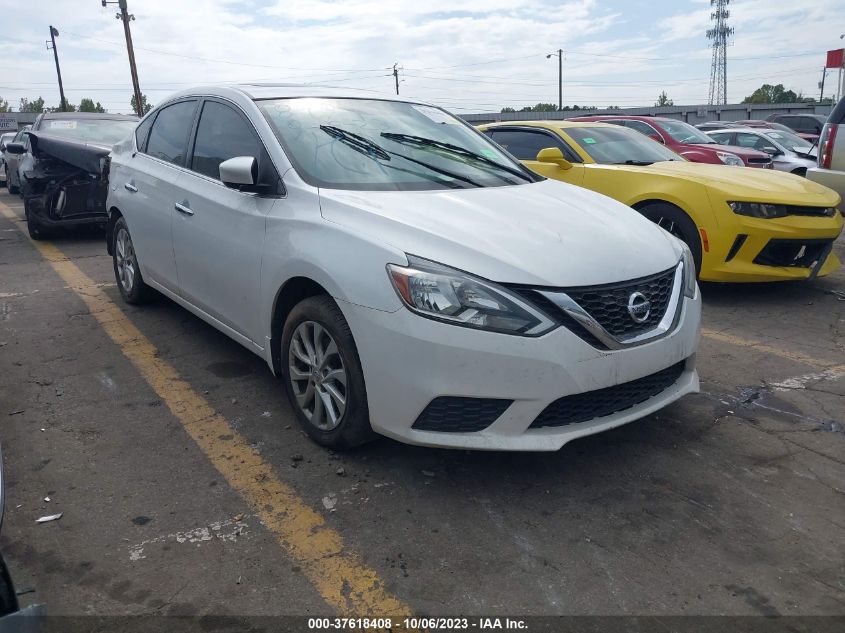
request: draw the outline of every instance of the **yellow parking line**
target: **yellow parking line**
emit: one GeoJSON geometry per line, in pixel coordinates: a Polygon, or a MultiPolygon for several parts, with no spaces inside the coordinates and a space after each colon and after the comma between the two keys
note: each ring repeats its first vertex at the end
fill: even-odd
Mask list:
{"type": "MultiPolygon", "coordinates": [[[[339,533],[326,525],[324,518],[297,495],[295,491],[277,477],[271,465],[255,454],[247,441],[165,361],[160,358],[155,347],[102,290],[55,246],[49,243],[32,241],[41,255],[84,302],[92,315],[178,419],[190,436],[232,487],[241,494],[290,556],[299,566],[326,602],[341,614],[391,616],[410,615],[410,608],[388,592],[376,571],[366,566],[357,554],[349,551],[339,533]]],[[[24,222],[7,206],[0,201],[0,212],[25,233],[24,222]]]]}
{"type": "Polygon", "coordinates": [[[845,365],[838,364],[834,361],[828,361],[798,352],[785,349],[749,339],[744,338],[734,335],[705,328],[701,328],[702,337],[732,345],[751,349],[797,362],[811,367],[839,372],[845,372],[845,365]]]}

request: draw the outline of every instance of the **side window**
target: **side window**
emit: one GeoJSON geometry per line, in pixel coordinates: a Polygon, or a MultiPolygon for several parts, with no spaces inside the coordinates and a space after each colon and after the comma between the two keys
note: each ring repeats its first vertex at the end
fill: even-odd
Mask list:
{"type": "Polygon", "coordinates": [[[139,151],[144,152],[146,151],[146,145],[154,119],[157,117],[154,113],[152,116],[148,117],[141,123],[137,127],[135,132],[136,140],[136,144],[139,151]]]}
{"type": "Polygon", "coordinates": [[[507,129],[495,129],[493,139],[504,147],[507,151],[520,160],[535,160],[540,150],[551,147],[558,147],[568,159],[570,154],[565,146],[549,133],[540,131],[507,129]]]}
{"type": "Polygon", "coordinates": [[[625,123],[627,128],[628,127],[648,136],[658,134],[651,126],[644,122],[637,120],[627,120],[625,123]]]}
{"type": "Polygon", "coordinates": [[[723,132],[721,133],[708,134],[713,140],[720,144],[728,145],[732,145],[731,138],[732,134],[723,132]]]}
{"type": "Polygon", "coordinates": [[[754,134],[742,133],[737,133],[736,138],[736,145],[747,148],[760,148],[767,145],[764,139],[754,134]]]}
{"type": "Polygon", "coordinates": [[[223,161],[240,156],[251,156],[261,161],[263,147],[257,138],[255,132],[242,116],[232,108],[215,101],[206,101],[203,107],[195,139],[191,169],[201,174],[219,180],[219,166],[223,161]]]}
{"type": "Polygon", "coordinates": [[[188,136],[191,127],[196,106],[196,101],[185,101],[168,106],[159,111],[152,126],[147,143],[146,153],[151,156],[183,167],[188,136]]]}

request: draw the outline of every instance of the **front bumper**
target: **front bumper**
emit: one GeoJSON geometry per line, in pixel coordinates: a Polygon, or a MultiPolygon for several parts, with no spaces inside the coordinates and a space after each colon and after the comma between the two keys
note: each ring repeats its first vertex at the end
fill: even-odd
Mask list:
{"type": "Polygon", "coordinates": [[[832,249],[826,247],[836,240],[843,230],[843,220],[841,212],[832,217],[810,216],[791,216],[769,220],[730,214],[719,217],[718,239],[714,239],[714,233],[710,233],[710,251],[704,253],[699,278],[705,281],[734,282],[760,282],[794,280],[805,280],[829,274],[839,268],[840,262],[832,249]],[[790,251],[797,255],[801,253],[817,253],[823,256],[820,263],[812,261],[813,257],[787,257],[790,251]]]}
{"type": "Polygon", "coordinates": [[[574,438],[596,433],[633,421],[663,407],[686,394],[699,391],[694,355],[698,344],[701,305],[699,293],[695,299],[685,299],[677,327],[663,338],[635,347],[612,351],[598,350],[562,326],[537,339],[478,331],[437,322],[416,315],[404,308],[389,313],[338,301],[354,335],[364,372],[371,424],[376,432],[407,443],[430,446],[490,450],[555,451],[574,438]],[[602,389],[648,376],[682,362],[683,369],[673,384],[641,403],[602,417],[558,427],[529,428],[548,406],[564,396],[602,389]],[[512,400],[493,423],[478,432],[420,430],[412,427],[420,415],[435,398],[446,397],[512,400]]]}

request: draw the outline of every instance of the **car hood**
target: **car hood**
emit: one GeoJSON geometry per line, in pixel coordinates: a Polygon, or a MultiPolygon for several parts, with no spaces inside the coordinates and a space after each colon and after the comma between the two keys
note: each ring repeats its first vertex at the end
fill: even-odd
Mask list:
{"type": "Polygon", "coordinates": [[[471,189],[426,191],[349,191],[320,189],[321,212],[325,219],[367,234],[404,252],[439,262],[498,282],[561,287],[602,284],[641,277],[668,269],[677,263],[680,253],[679,242],[626,205],[594,192],[551,180],[531,184],[471,189]]]}
{"type": "Polygon", "coordinates": [[[839,202],[839,196],[833,190],[802,177],[777,171],[720,165],[675,161],[665,161],[642,167],[623,167],[627,169],[636,169],[646,173],[680,177],[697,182],[719,191],[733,200],[742,201],[752,201],[811,206],[836,206],[839,202]]]}

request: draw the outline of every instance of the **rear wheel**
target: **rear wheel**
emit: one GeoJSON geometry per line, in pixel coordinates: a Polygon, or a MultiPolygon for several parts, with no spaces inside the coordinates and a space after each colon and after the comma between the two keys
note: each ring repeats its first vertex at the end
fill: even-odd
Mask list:
{"type": "Polygon", "coordinates": [[[298,420],[307,434],[320,445],[336,449],[348,449],[372,440],[375,436],[370,425],[363,372],[351,331],[342,313],[331,297],[324,295],[306,298],[292,309],[284,325],[281,347],[287,393],[298,420]]]}
{"type": "Polygon", "coordinates": [[[695,224],[684,211],[675,206],[668,203],[652,203],[637,209],[641,214],[677,238],[686,243],[692,252],[697,274],[700,273],[702,257],[702,247],[698,230],[695,224]]]}
{"type": "Polygon", "coordinates": [[[148,301],[152,295],[152,289],[144,282],[139,268],[136,254],[128,228],[124,218],[120,217],[115,224],[113,235],[113,266],[118,287],[123,298],[128,304],[139,304],[148,301]]]}

